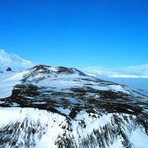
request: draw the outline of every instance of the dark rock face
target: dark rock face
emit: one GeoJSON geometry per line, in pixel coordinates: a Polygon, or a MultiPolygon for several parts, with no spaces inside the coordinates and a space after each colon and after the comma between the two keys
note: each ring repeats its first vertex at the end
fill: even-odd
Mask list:
{"type": "Polygon", "coordinates": [[[6,102],[7,106],[13,106],[13,103],[15,103],[20,107],[35,107],[41,109],[49,110],[50,107],[57,106],[64,106],[68,108],[72,108],[78,105],[77,109],[81,108],[88,108],[86,109],[93,108],[97,108],[103,110],[107,112],[118,112],[132,114],[136,115],[143,112],[142,111],[146,108],[141,107],[143,106],[147,107],[147,103],[139,100],[140,101],[133,101],[133,100],[132,96],[119,92],[108,91],[100,90],[85,88],[70,88],[70,92],[64,92],[49,90],[51,89],[39,88],[34,85],[26,85],[20,84],[22,85],[16,85],[13,91],[11,96],[3,99],[6,102]],[[73,103],[71,102],[71,98],[75,98],[75,102],[73,103]],[[87,96],[87,92],[88,93],[94,94],[91,96],[87,96]],[[99,97],[95,97],[95,94],[99,94],[99,97]],[[46,102],[43,106],[42,102],[46,102]],[[82,106],[87,105],[84,107],[82,106]]]}
{"type": "MultiPolygon", "coordinates": [[[[0,103],[0,107],[11,107],[15,106],[24,108],[25,107],[36,108],[49,111],[49,112],[56,113],[60,115],[65,117],[68,127],[61,126],[66,130],[64,134],[58,136],[56,142],[55,140],[55,145],[59,148],[66,147],[64,148],[80,147],[85,148],[98,147],[102,148],[109,147],[117,139],[121,137],[122,139],[122,146],[126,148],[132,148],[132,144],[129,139],[126,129],[127,128],[129,133],[133,132],[137,127],[141,127],[148,136],[148,100],[147,96],[138,93],[133,90],[128,89],[124,86],[110,82],[104,81],[94,78],[90,77],[79,71],[75,69],[62,67],[58,67],[54,69],[48,66],[38,65],[30,69],[29,73],[24,76],[22,83],[15,86],[11,96],[0,100],[6,103],[0,103]],[[111,114],[110,121],[102,127],[100,127],[98,122],[98,129],[96,126],[86,137],[80,138],[79,145],[75,142],[73,132],[72,126],[72,122],[77,121],[79,126],[83,129],[87,129],[87,124],[85,119],[78,120],[77,117],[84,110],[91,118],[98,119],[105,115],[111,114]],[[39,85],[40,82],[47,79],[50,82],[56,79],[58,83],[62,80],[62,85],[69,82],[76,83],[76,85],[62,88],[58,88],[56,84],[52,86],[51,85],[47,86],[39,85]],[[63,76],[60,80],[59,75],[71,75],[76,73],[77,77],[71,78],[68,77],[63,80],[63,76]],[[70,113],[66,113],[59,110],[59,108],[68,109],[70,113]],[[119,87],[123,89],[118,91],[111,89],[113,87],[119,87]],[[35,79],[34,78],[37,74],[42,74],[35,79]],[[55,77],[51,79],[51,77],[55,77]]],[[[16,123],[13,125],[8,125],[1,129],[0,130],[0,145],[10,142],[10,138],[15,131],[14,129],[23,123],[16,123]],[[4,138],[3,136],[4,132],[8,136],[4,138]]],[[[32,126],[33,128],[27,130],[28,139],[33,139],[34,132],[37,132],[37,125],[32,126]]],[[[27,142],[25,138],[25,147],[35,147],[35,142],[27,142]]],[[[14,137],[11,145],[16,145],[18,138],[14,137]]],[[[17,130],[16,136],[17,135],[21,132],[17,130]]],[[[26,118],[24,122],[28,122],[26,118]]]]}
{"type": "Polygon", "coordinates": [[[7,66],[6,71],[12,71],[12,70],[9,66],[8,68],[7,66]]]}

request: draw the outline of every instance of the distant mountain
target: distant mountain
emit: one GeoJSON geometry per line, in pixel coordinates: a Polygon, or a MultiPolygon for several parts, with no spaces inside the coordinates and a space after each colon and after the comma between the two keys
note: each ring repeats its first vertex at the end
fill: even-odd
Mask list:
{"type": "Polygon", "coordinates": [[[139,89],[148,90],[148,64],[143,64],[145,65],[133,66],[117,68],[105,68],[97,66],[98,67],[93,67],[83,68],[82,70],[83,72],[88,74],[89,75],[96,76],[94,77],[105,79],[103,80],[111,81],[122,84],[130,86],[130,87],[139,89]]]}
{"type": "Polygon", "coordinates": [[[8,53],[4,50],[0,50],[0,71],[4,71],[5,69],[9,67],[13,70],[18,70],[16,71],[21,70],[22,70],[33,66],[34,64],[30,61],[24,59],[14,54],[8,53]]]}
{"type": "Polygon", "coordinates": [[[9,147],[13,148],[17,147],[24,148],[97,148],[147,148],[148,142],[148,96],[145,94],[129,87],[108,81],[106,81],[93,77],[89,76],[82,72],[74,68],[61,67],[55,67],[43,65],[38,65],[20,72],[0,73],[0,120],[0,143],[0,147],[9,147]]]}
{"type": "Polygon", "coordinates": [[[90,67],[82,69],[83,72],[84,70],[84,72],[95,76],[102,77],[118,78],[148,78],[148,64],[143,64],[145,65],[131,66],[127,67],[115,68],[105,68],[97,66],[98,67],[90,67]]]}

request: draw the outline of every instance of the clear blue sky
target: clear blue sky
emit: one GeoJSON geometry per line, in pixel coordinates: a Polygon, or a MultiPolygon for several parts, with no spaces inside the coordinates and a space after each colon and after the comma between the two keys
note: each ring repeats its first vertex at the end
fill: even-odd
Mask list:
{"type": "Polygon", "coordinates": [[[119,67],[121,66],[136,65],[148,63],[148,0],[0,0],[0,48],[4,49],[8,52],[17,54],[27,59],[40,63],[51,65],[62,65],[72,67],[81,68],[91,66],[119,67]]]}

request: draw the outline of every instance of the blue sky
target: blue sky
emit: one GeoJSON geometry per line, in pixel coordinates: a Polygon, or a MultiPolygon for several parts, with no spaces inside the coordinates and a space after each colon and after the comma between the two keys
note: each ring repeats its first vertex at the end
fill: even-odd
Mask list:
{"type": "Polygon", "coordinates": [[[92,66],[117,67],[143,64],[148,63],[148,1],[146,0],[0,0],[0,48],[4,49],[8,52],[17,54],[25,58],[33,61],[37,63],[41,63],[51,65],[62,65],[72,67],[80,68],[92,66]]]}

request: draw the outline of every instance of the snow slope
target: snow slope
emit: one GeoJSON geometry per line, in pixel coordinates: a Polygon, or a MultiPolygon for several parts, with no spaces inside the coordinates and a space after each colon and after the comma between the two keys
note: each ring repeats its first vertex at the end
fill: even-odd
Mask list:
{"type": "Polygon", "coordinates": [[[101,80],[94,77],[91,77],[80,71],[74,68],[60,67],[54,67],[43,65],[37,65],[22,72],[16,73],[12,72],[8,73],[1,73],[3,74],[0,80],[2,85],[10,89],[0,89],[0,94],[3,94],[0,99],[0,125],[0,147],[13,148],[17,147],[22,148],[43,148],[102,148],[147,148],[148,142],[148,96],[137,90],[129,88],[129,87],[108,81],[101,80]]]}
{"type": "Polygon", "coordinates": [[[13,87],[17,84],[21,83],[21,79],[22,81],[24,74],[28,71],[16,72],[11,71],[13,72],[8,72],[0,73],[0,85],[1,83],[0,88],[0,98],[4,98],[10,96],[12,93],[13,87]]]}
{"type": "Polygon", "coordinates": [[[12,70],[16,71],[17,69],[17,71],[32,67],[34,64],[30,61],[24,59],[14,54],[8,53],[4,50],[0,50],[0,70],[3,71],[8,67],[12,68],[12,70]]]}

